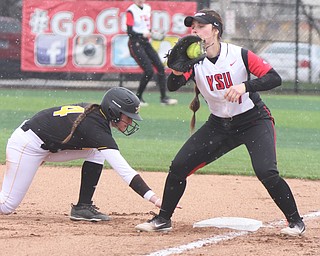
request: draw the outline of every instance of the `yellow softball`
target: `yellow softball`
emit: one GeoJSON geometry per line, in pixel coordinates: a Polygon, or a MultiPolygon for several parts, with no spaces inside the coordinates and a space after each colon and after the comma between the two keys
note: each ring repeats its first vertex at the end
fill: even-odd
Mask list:
{"type": "Polygon", "coordinates": [[[186,52],[188,57],[191,59],[193,59],[199,57],[201,54],[201,47],[199,43],[197,42],[190,44],[190,46],[188,47],[186,52]]]}

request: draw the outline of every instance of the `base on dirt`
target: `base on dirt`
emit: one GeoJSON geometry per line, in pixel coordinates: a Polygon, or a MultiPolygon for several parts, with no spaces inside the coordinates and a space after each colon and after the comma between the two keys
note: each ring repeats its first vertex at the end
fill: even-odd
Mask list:
{"type": "Polygon", "coordinates": [[[228,228],[237,230],[248,231],[249,231],[253,232],[258,230],[262,225],[262,222],[254,219],[245,218],[237,217],[220,217],[218,218],[214,218],[201,221],[194,223],[193,226],[194,228],[201,227],[207,227],[228,228]]]}

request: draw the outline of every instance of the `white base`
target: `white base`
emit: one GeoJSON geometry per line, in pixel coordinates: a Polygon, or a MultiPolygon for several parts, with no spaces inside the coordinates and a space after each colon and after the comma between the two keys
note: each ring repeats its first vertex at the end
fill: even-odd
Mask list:
{"type": "Polygon", "coordinates": [[[228,228],[238,230],[249,231],[253,232],[258,230],[262,225],[262,222],[254,219],[245,218],[237,217],[220,217],[218,218],[214,218],[201,221],[194,223],[193,226],[194,228],[199,227],[211,227],[224,228],[228,228]]]}

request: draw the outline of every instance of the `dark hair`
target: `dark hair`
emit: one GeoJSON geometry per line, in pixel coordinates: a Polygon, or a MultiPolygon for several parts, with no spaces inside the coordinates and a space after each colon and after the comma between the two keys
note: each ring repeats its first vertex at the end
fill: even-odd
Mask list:
{"type": "Polygon", "coordinates": [[[221,29],[219,36],[221,37],[221,36],[223,32],[223,23],[222,18],[219,13],[211,9],[201,9],[203,10],[199,10],[198,13],[205,13],[206,15],[210,15],[214,17],[220,22],[221,26],[220,30],[221,29]]]}
{"type": "Polygon", "coordinates": [[[87,106],[86,105],[84,112],[80,114],[74,122],[69,135],[62,141],[62,144],[64,144],[68,142],[71,138],[79,124],[85,119],[87,115],[93,111],[95,109],[100,108],[100,105],[96,104],[91,104],[87,106]]]}
{"type": "Polygon", "coordinates": [[[200,107],[200,103],[199,96],[200,92],[196,84],[194,88],[195,93],[195,97],[194,98],[191,102],[189,106],[189,107],[193,112],[192,118],[190,123],[190,127],[192,133],[193,132],[195,127],[196,117],[196,113],[200,107]]]}

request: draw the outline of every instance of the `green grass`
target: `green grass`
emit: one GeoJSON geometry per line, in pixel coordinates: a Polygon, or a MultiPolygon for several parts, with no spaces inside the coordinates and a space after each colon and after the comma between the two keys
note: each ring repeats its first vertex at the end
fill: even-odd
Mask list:
{"type": "Polygon", "coordinates": [[[320,84],[310,83],[305,83],[301,82],[297,84],[297,88],[294,82],[284,81],[280,87],[275,88],[275,91],[281,91],[285,90],[289,92],[290,90],[291,92],[293,91],[297,89],[297,90],[305,93],[318,93],[319,95],[320,89],[320,84]]]}
{"type": "MultiPolygon", "coordinates": [[[[159,101],[159,92],[148,92],[145,96],[145,100],[151,105],[141,109],[141,115],[144,120],[140,123],[140,130],[132,136],[127,137],[115,130],[113,132],[121,152],[133,168],[138,170],[155,171],[167,171],[173,158],[190,134],[189,124],[192,113],[187,106],[193,97],[193,93],[187,92],[178,92],[169,94],[179,100],[179,104],[175,106],[160,106],[159,101]]],[[[262,98],[267,104],[276,120],[278,164],[281,173],[284,177],[314,179],[320,179],[320,124],[320,97],[316,96],[286,95],[262,94],[262,98]]],[[[41,109],[57,105],[81,102],[92,102],[99,103],[103,95],[104,91],[62,90],[46,90],[0,89],[0,163],[5,163],[5,149],[7,140],[15,128],[24,120],[30,117],[41,109]]],[[[250,159],[244,146],[241,146],[196,173],[208,173],[246,175],[253,175],[250,159]]],[[[207,120],[209,113],[206,104],[202,100],[200,109],[197,114],[197,127],[207,120]]],[[[82,162],[81,160],[61,164],[80,166],[82,162]]]]}

